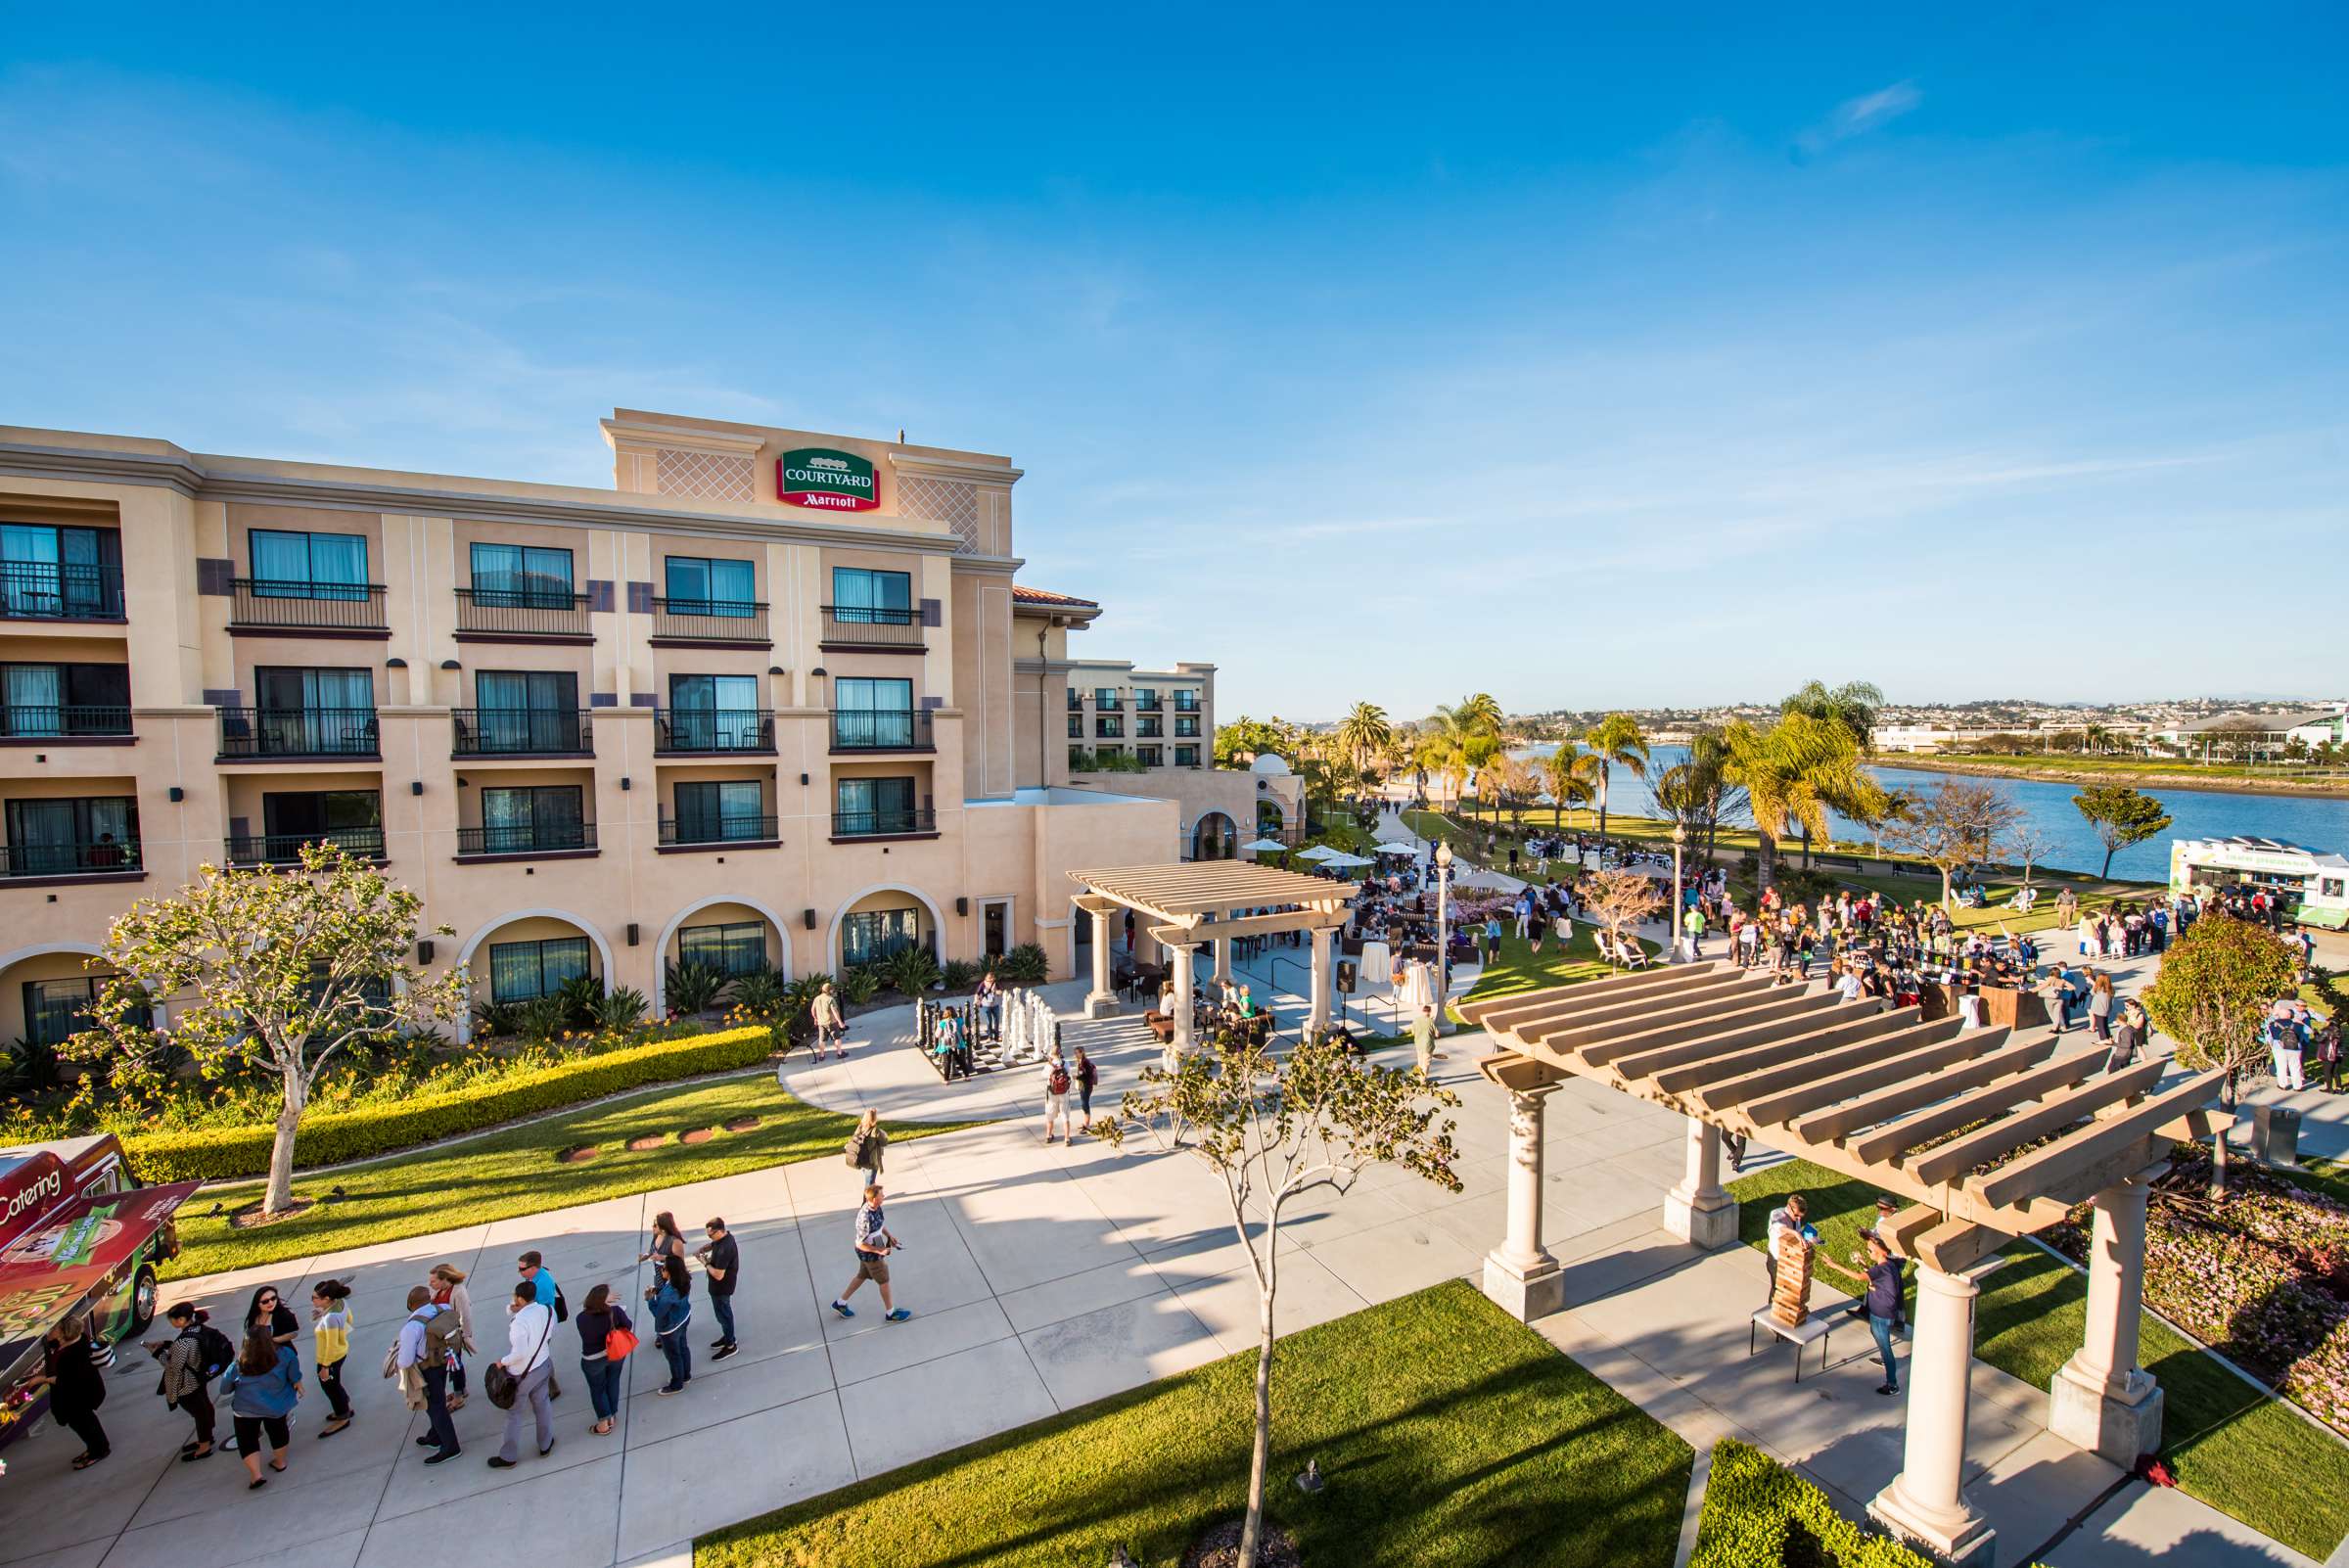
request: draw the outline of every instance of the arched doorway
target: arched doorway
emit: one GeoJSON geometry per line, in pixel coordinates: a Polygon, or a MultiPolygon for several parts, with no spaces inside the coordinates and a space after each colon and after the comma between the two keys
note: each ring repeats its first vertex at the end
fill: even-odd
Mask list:
{"type": "Polygon", "coordinates": [[[937,904],[925,894],[897,885],[881,885],[866,889],[843,903],[834,918],[826,946],[836,969],[882,960],[908,946],[924,946],[943,964],[943,918],[937,904]]]}
{"type": "Polygon", "coordinates": [[[1285,809],[1279,801],[1261,797],[1257,803],[1257,828],[1259,832],[1277,837],[1281,836],[1286,826],[1285,809]]]}
{"type": "Polygon", "coordinates": [[[1195,860],[1230,859],[1236,856],[1239,841],[1236,823],[1227,815],[1220,811],[1211,811],[1201,816],[1193,826],[1190,857],[1195,860]]]}
{"type": "Polygon", "coordinates": [[[0,955],[0,1040],[25,1040],[37,1047],[55,1047],[92,1024],[94,1002],[110,972],[87,968],[87,960],[102,950],[91,944],[60,942],[31,945],[0,955]]]}
{"type": "MultiPolygon", "coordinates": [[[[595,976],[604,994],[611,992],[613,958],[608,943],[593,923],[562,909],[530,909],[500,916],[475,933],[460,951],[458,965],[469,969],[471,999],[520,1004],[558,992],[566,982],[577,975],[595,976]]],[[[458,1020],[460,1041],[471,1038],[473,1021],[470,1012],[458,1020]]]]}
{"type": "Polygon", "coordinates": [[[671,918],[662,932],[654,967],[651,1013],[657,1018],[665,1015],[667,982],[669,965],[689,960],[706,963],[731,976],[763,966],[772,967],[779,977],[789,981],[793,972],[788,926],[769,908],[758,900],[736,895],[718,895],[690,904],[671,918]]]}

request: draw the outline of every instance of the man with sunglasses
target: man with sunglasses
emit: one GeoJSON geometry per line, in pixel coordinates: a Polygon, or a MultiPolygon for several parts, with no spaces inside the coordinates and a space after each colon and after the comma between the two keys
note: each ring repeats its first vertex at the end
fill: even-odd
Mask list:
{"type": "MultiPolygon", "coordinates": [[[[533,1250],[523,1253],[518,1260],[519,1278],[532,1286],[535,1303],[548,1309],[555,1321],[568,1321],[569,1313],[559,1286],[550,1270],[544,1268],[541,1254],[533,1250]]],[[[550,1400],[560,1398],[561,1391],[557,1384],[550,1365],[547,1380],[547,1396],[550,1400]]]]}

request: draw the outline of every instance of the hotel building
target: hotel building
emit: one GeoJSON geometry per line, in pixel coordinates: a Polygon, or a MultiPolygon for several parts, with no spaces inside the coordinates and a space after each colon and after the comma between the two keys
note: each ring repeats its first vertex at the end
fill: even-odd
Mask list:
{"type": "Polygon", "coordinates": [[[1090,922],[1074,917],[1069,869],[1232,854],[1264,820],[1291,831],[1303,816],[1296,781],[1268,758],[1251,774],[1213,767],[1213,666],[1151,671],[1070,657],[1068,637],[1101,616],[1098,603],[1017,584],[1011,497],[1022,472],[1001,456],[618,409],[602,426],[616,474],[609,490],[192,453],[161,440],[0,426],[0,1038],[59,1037],[84,1007],[108,921],[136,898],[171,892],[202,864],[281,865],[321,838],[375,860],[424,899],[428,966],[466,965],[476,998],[527,999],[583,972],[661,1001],[668,963],[770,964],[795,977],[924,944],[944,961],[1040,944],[1055,979],[1084,972],[1090,922]],[[1140,772],[1091,768],[1111,746],[1146,764],[1140,772]]]}

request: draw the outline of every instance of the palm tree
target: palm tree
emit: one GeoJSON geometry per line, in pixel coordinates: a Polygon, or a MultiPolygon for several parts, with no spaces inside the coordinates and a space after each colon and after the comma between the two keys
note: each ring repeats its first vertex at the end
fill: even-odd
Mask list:
{"type": "Polygon", "coordinates": [[[1562,828],[1562,810],[1568,802],[1584,803],[1592,798],[1592,788],[1589,780],[1589,757],[1577,742],[1567,739],[1559,742],[1555,750],[1544,761],[1543,770],[1553,801],[1553,829],[1562,828]]]}
{"type": "Polygon", "coordinates": [[[1727,778],[1728,750],[1721,732],[1707,727],[1692,734],[1687,760],[1667,769],[1654,786],[1656,799],[1690,834],[1698,860],[1708,863],[1714,856],[1720,825],[1744,806],[1744,791],[1727,778]]]}
{"type": "Polygon", "coordinates": [[[1887,807],[1882,790],[1862,770],[1860,750],[1847,724],[1795,711],[1784,715],[1769,730],[1757,730],[1743,720],[1728,727],[1723,737],[1727,753],[1725,779],[1745,789],[1758,831],[1757,881],[1760,888],[1772,886],[1777,842],[1794,826],[1822,837],[1828,832],[1827,812],[1831,807],[1867,820],[1882,817],[1887,807]]]}
{"type": "Polygon", "coordinates": [[[2100,755],[2110,747],[2114,737],[2112,731],[2100,723],[2089,723],[2083,733],[2084,750],[2100,755]]]}
{"type": "MultiPolygon", "coordinates": [[[[1886,701],[1880,688],[1867,681],[1852,681],[1831,689],[1815,678],[1781,701],[1781,715],[1798,715],[1838,725],[1850,735],[1862,757],[1872,753],[1872,731],[1878,712],[1886,701]]],[[[1803,823],[1803,851],[1805,867],[1810,864],[1813,830],[1808,822],[1803,823]]],[[[1818,831],[1822,838],[1827,833],[1823,827],[1818,831]]]]}
{"type": "Polygon", "coordinates": [[[1599,817],[1598,830],[1602,840],[1605,835],[1608,810],[1609,777],[1612,765],[1622,765],[1636,777],[1645,778],[1650,748],[1635,717],[1620,712],[1609,715],[1581,738],[1588,755],[1599,817]]]}
{"type": "Polygon", "coordinates": [[[1466,697],[1457,705],[1437,707],[1433,716],[1439,728],[1462,740],[1478,734],[1497,734],[1504,716],[1498,701],[1488,693],[1475,693],[1466,697]]]}
{"type": "Polygon", "coordinates": [[[1431,776],[1444,780],[1450,787],[1449,792],[1456,803],[1459,781],[1464,777],[1466,765],[1465,756],[1458,741],[1444,733],[1430,734],[1420,742],[1415,755],[1415,761],[1419,769],[1431,776]]]}
{"type": "Polygon", "coordinates": [[[1359,769],[1367,766],[1369,759],[1379,753],[1392,738],[1393,730],[1382,708],[1368,702],[1357,702],[1338,726],[1336,738],[1359,769]]]}

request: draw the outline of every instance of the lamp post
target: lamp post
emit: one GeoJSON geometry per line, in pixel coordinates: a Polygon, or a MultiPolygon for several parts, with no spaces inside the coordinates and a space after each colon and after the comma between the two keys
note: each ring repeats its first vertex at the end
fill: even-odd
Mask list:
{"type": "Polygon", "coordinates": [[[1448,842],[1439,840],[1435,853],[1439,901],[1439,937],[1438,975],[1435,1002],[1435,1019],[1439,1034],[1451,1034],[1448,1013],[1449,982],[1449,964],[1448,893],[1453,855],[1448,842]]]}
{"type": "MultiPolygon", "coordinates": [[[[1687,835],[1684,824],[1676,822],[1673,830],[1674,863],[1673,895],[1669,923],[1668,938],[1675,962],[1682,961],[1681,935],[1683,927],[1682,910],[1682,856],[1687,835]]],[[[1694,961],[1694,953],[1685,954],[1687,961],[1694,961]]]]}

